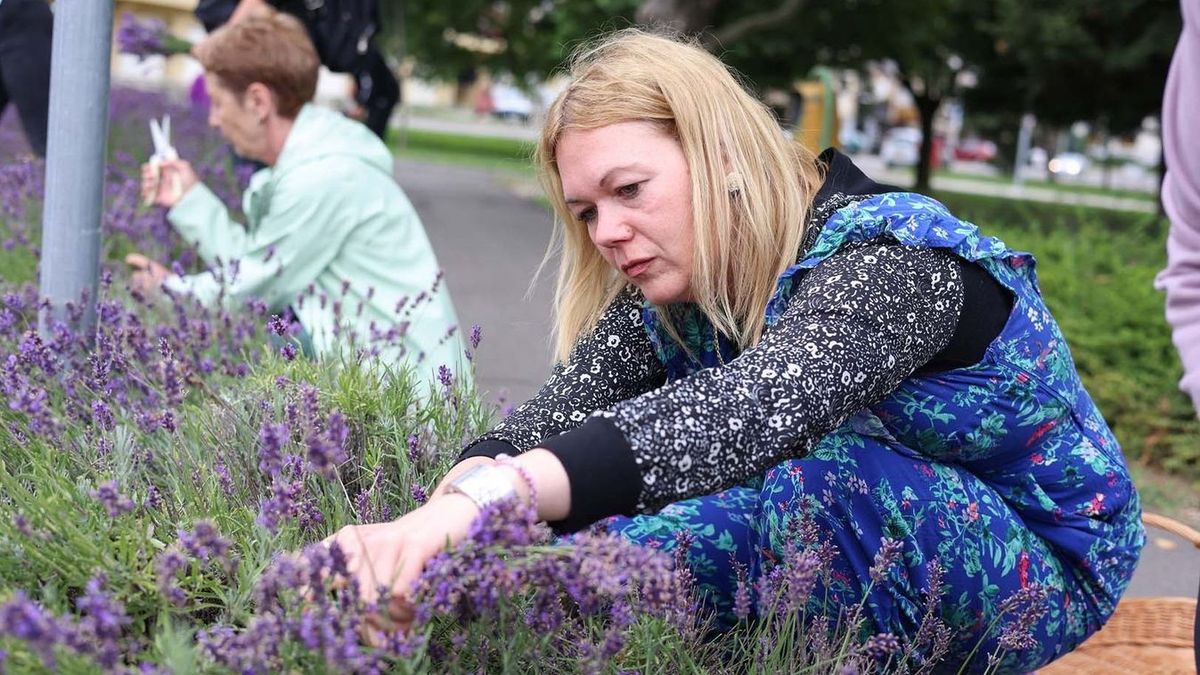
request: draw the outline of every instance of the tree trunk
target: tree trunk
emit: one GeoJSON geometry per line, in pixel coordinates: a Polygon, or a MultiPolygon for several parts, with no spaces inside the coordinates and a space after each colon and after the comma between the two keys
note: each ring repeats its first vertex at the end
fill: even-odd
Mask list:
{"type": "Polygon", "coordinates": [[[918,111],[922,136],[916,171],[916,180],[913,188],[915,192],[928,193],[931,188],[933,136],[933,124],[935,115],[941,103],[941,99],[926,95],[914,95],[915,103],[918,111]]]}

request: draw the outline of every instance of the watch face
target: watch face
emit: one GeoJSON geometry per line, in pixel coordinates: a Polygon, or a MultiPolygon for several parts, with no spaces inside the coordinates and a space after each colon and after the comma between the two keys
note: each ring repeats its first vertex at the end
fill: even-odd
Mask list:
{"type": "Polygon", "coordinates": [[[516,498],[517,493],[509,475],[497,467],[484,465],[474,467],[452,482],[451,487],[454,491],[459,492],[473,500],[480,508],[495,502],[516,498]]]}

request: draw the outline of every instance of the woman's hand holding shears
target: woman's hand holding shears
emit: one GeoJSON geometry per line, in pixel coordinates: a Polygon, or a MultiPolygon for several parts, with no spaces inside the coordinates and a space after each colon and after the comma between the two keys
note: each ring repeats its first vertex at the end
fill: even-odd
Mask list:
{"type": "Polygon", "coordinates": [[[150,129],[155,151],[147,163],[143,164],[141,170],[142,181],[141,190],[143,201],[147,204],[152,204],[169,208],[178,203],[183,196],[197,181],[196,175],[189,162],[179,159],[177,152],[170,142],[170,116],[165,116],[161,123],[157,120],[150,120],[150,129]]]}

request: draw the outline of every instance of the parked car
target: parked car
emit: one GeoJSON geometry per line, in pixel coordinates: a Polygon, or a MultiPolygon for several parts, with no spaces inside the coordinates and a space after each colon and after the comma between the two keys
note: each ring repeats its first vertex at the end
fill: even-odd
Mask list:
{"type": "Polygon", "coordinates": [[[858,130],[851,127],[842,127],[839,132],[839,144],[844,152],[851,155],[867,150],[869,143],[866,134],[858,130]]]}
{"type": "Polygon", "coordinates": [[[1070,152],[1065,152],[1057,155],[1048,162],[1047,167],[1050,173],[1059,176],[1075,177],[1080,175],[1083,171],[1087,169],[1089,163],[1087,157],[1080,153],[1070,152]]]}
{"type": "Polygon", "coordinates": [[[490,92],[491,96],[491,114],[497,118],[517,120],[522,123],[528,123],[534,111],[535,106],[533,101],[521,90],[513,85],[502,83],[496,83],[491,86],[490,92]]]}
{"type": "Polygon", "coordinates": [[[977,138],[968,138],[959,143],[953,152],[953,158],[958,161],[968,161],[989,162],[993,160],[997,153],[997,148],[994,142],[977,138]]]}
{"type": "Polygon", "coordinates": [[[880,156],[887,167],[902,166],[915,166],[918,162],[922,137],[921,131],[913,127],[894,127],[885,132],[880,149],[880,156]]]}

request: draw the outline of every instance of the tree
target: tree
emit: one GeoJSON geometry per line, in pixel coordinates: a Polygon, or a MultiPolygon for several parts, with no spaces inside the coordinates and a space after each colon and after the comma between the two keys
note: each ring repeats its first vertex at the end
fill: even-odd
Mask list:
{"type": "Polygon", "coordinates": [[[1158,114],[1171,53],[1182,23],[1175,0],[1064,0],[1049,5],[1033,0],[995,0],[996,9],[992,22],[986,29],[991,38],[982,45],[981,61],[987,64],[980,77],[980,86],[967,94],[967,105],[986,112],[995,123],[1014,130],[1021,113],[1033,112],[1041,122],[1061,128],[1079,120],[1093,121],[1103,134],[1121,134],[1137,130],[1145,116],[1158,114]]]}
{"type": "Polygon", "coordinates": [[[592,0],[586,3],[558,0],[381,0],[384,46],[391,54],[411,56],[416,60],[418,71],[426,76],[454,80],[462,70],[483,68],[510,73],[522,82],[530,75],[543,79],[566,58],[576,44],[604,30],[630,24],[639,0],[592,0]],[[491,50],[479,48],[499,47],[491,50]]]}
{"type": "MultiPolygon", "coordinates": [[[[602,32],[630,25],[664,26],[683,34],[700,36],[705,47],[720,52],[747,44],[763,33],[773,32],[775,49],[789,44],[783,51],[797,51],[795,23],[805,5],[803,0],[746,0],[742,2],[723,2],[719,0],[598,0],[583,2],[560,0],[383,0],[381,8],[384,22],[383,43],[388,52],[414,56],[423,74],[450,79],[466,68],[485,67],[514,74],[519,80],[531,75],[542,78],[562,63],[574,46],[602,32]],[[466,49],[450,38],[463,35],[487,39],[504,48],[494,53],[466,49]]],[[[777,60],[749,75],[765,75],[772,83],[797,71],[789,64],[781,70],[777,60]]],[[[811,42],[801,41],[799,51],[811,50],[811,42]]]]}

